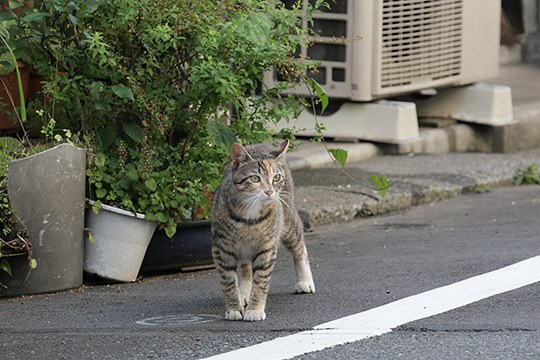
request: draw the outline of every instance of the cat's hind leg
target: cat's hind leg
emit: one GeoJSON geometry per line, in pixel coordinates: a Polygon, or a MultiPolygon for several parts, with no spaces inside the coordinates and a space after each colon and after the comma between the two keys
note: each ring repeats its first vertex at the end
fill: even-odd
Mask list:
{"type": "Polygon", "coordinates": [[[297,293],[315,293],[315,287],[310,267],[308,253],[305,244],[303,234],[303,227],[299,216],[296,216],[293,223],[289,227],[287,232],[282,237],[282,242],[288,249],[293,257],[297,280],[295,289],[297,293]]]}

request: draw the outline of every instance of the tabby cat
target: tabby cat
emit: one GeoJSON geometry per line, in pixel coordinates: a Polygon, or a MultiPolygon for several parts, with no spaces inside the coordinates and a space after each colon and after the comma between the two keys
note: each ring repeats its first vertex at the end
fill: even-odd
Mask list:
{"type": "Polygon", "coordinates": [[[293,202],[293,181],[286,163],[286,153],[290,142],[286,141],[276,148],[265,144],[252,145],[244,147],[235,143],[231,149],[231,159],[221,184],[215,195],[212,211],[212,230],[213,238],[212,251],[215,265],[219,273],[226,306],[225,319],[230,320],[258,321],[266,319],[265,307],[269,284],[276,258],[279,240],[287,247],[293,256],[297,276],[296,293],[313,293],[315,289],[303,236],[303,226],[293,202]]]}

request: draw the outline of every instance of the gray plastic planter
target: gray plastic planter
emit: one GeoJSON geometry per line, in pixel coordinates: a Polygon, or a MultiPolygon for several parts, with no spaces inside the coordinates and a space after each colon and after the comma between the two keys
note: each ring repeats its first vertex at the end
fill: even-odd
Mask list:
{"type": "Polygon", "coordinates": [[[111,206],[103,205],[101,211],[96,215],[91,208],[87,208],[86,219],[86,225],[92,232],[96,239],[95,243],[90,242],[87,237],[85,241],[85,251],[84,270],[88,273],[97,275],[103,278],[121,282],[131,282],[136,280],[140,268],[149,243],[157,226],[156,222],[144,219],[144,215],[131,213],[111,206]]]}
{"type": "Polygon", "coordinates": [[[13,276],[0,272],[0,281],[8,288],[0,288],[0,296],[10,296],[50,292],[73,288],[82,285],[83,276],[84,234],[85,151],[68,144],[63,144],[29,157],[14,161],[10,165],[8,177],[8,192],[11,205],[14,211],[26,225],[31,238],[33,254],[37,261],[37,268],[29,272],[28,262],[24,256],[10,259],[13,276]]]}

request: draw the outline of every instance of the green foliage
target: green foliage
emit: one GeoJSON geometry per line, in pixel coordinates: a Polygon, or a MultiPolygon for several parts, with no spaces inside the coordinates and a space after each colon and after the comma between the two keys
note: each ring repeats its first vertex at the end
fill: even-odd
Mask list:
{"type": "Polygon", "coordinates": [[[529,185],[540,184],[540,174],[538,170],[537,165],[533,163],[523,169],[518,170],[516,175],[515,175],[513,180],[515,185],[529,185]]]}
{"type": "Polygon", "coordinates": [[[1,137],[0,140],[0,269],[11,275],[11,268],[8,261],[9,257],[14,256],[27,255],[29,266],[32,270],[37,266],[37,262],[32,256],[31,247],[26,229],[16,216],[13,211],[10,204],[7,190],[8,180],[7,178],[10,161],[26,156],[25,148],[19,140],[11,137],[1,137]]]}
{"type": "Polygon", "coordinates": [[[314,80],[306,77],[305,79],[307,84],[317,95],[321,103],[321,107],[320,114],[322,115],[327,107],[329,103],[329,98],[328,96],[322,87],[314,80]]]}
{"type": "Polygon", "coordinates": [[[338,163],[342,169],[344,168],[347,160],[348,154],[346,150],[338,148],[339,149],[330,148],[332,149],[328,149],[328,150],[333,157],[338,163]]]}
{"type": "Polygon", "coordinates": [[[77,1],[51,0],[39,2],[34,11],[5,15],[5,19],[17,24],[10,33],[16,52],[34,67],[44,79],[44,98],[38,110],[29,112],[43,120],[43,133],[50,137],[55,127],[83,134],[88,151],[88,196],[103,203],[142,213],[158,222],[172,235],[178,221],[190,219],[201,212],[193,209],[203,207],[206,215],[210,206],[209,195],[217,186],[228,157],[230,145],[235,142],[252,143],[271,141],[274,135],[267,124],[297,117],[304,105],[302,99],[283,94],[292,84],[283,83],[269,89],[262,81],[265,72],[273,68],[279,69],[294,77],[304,74],[310,65],[306,60],[293,57],[296,49],[309,41],[308,34],[299,27],[299,17],[304,16],[299,5],[287,10],[280,0],[215,0],[207,1],[185,0],[83,0],[77,1]]]}
{"type": "Polygon", "coordinates": [[[384,197],[386,194],[390,186],[390,183],[387,177],[384,175],[380,177],[376,175],[372,175],[371,178],[372,181],[375,185],[380,194],[384,197]]]}

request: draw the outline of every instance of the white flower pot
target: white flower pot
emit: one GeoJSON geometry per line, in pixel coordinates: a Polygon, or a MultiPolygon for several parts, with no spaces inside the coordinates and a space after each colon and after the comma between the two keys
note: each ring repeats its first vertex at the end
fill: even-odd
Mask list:
{"type": "Polygon", "coordinates": [[[149,243],[157,226],[156,222],[144,219],[144,215],[133,213],[104,204],[97,216],[89,207],[86,213],[86,227],[90,229],[96,240],[95,243],[90,242],[87,235],[85,239],[85,247],[84,270],[88,273],[97,275],[104,278],[122,282],[131,282],[136,280],[140,268],[149,243]]]}

